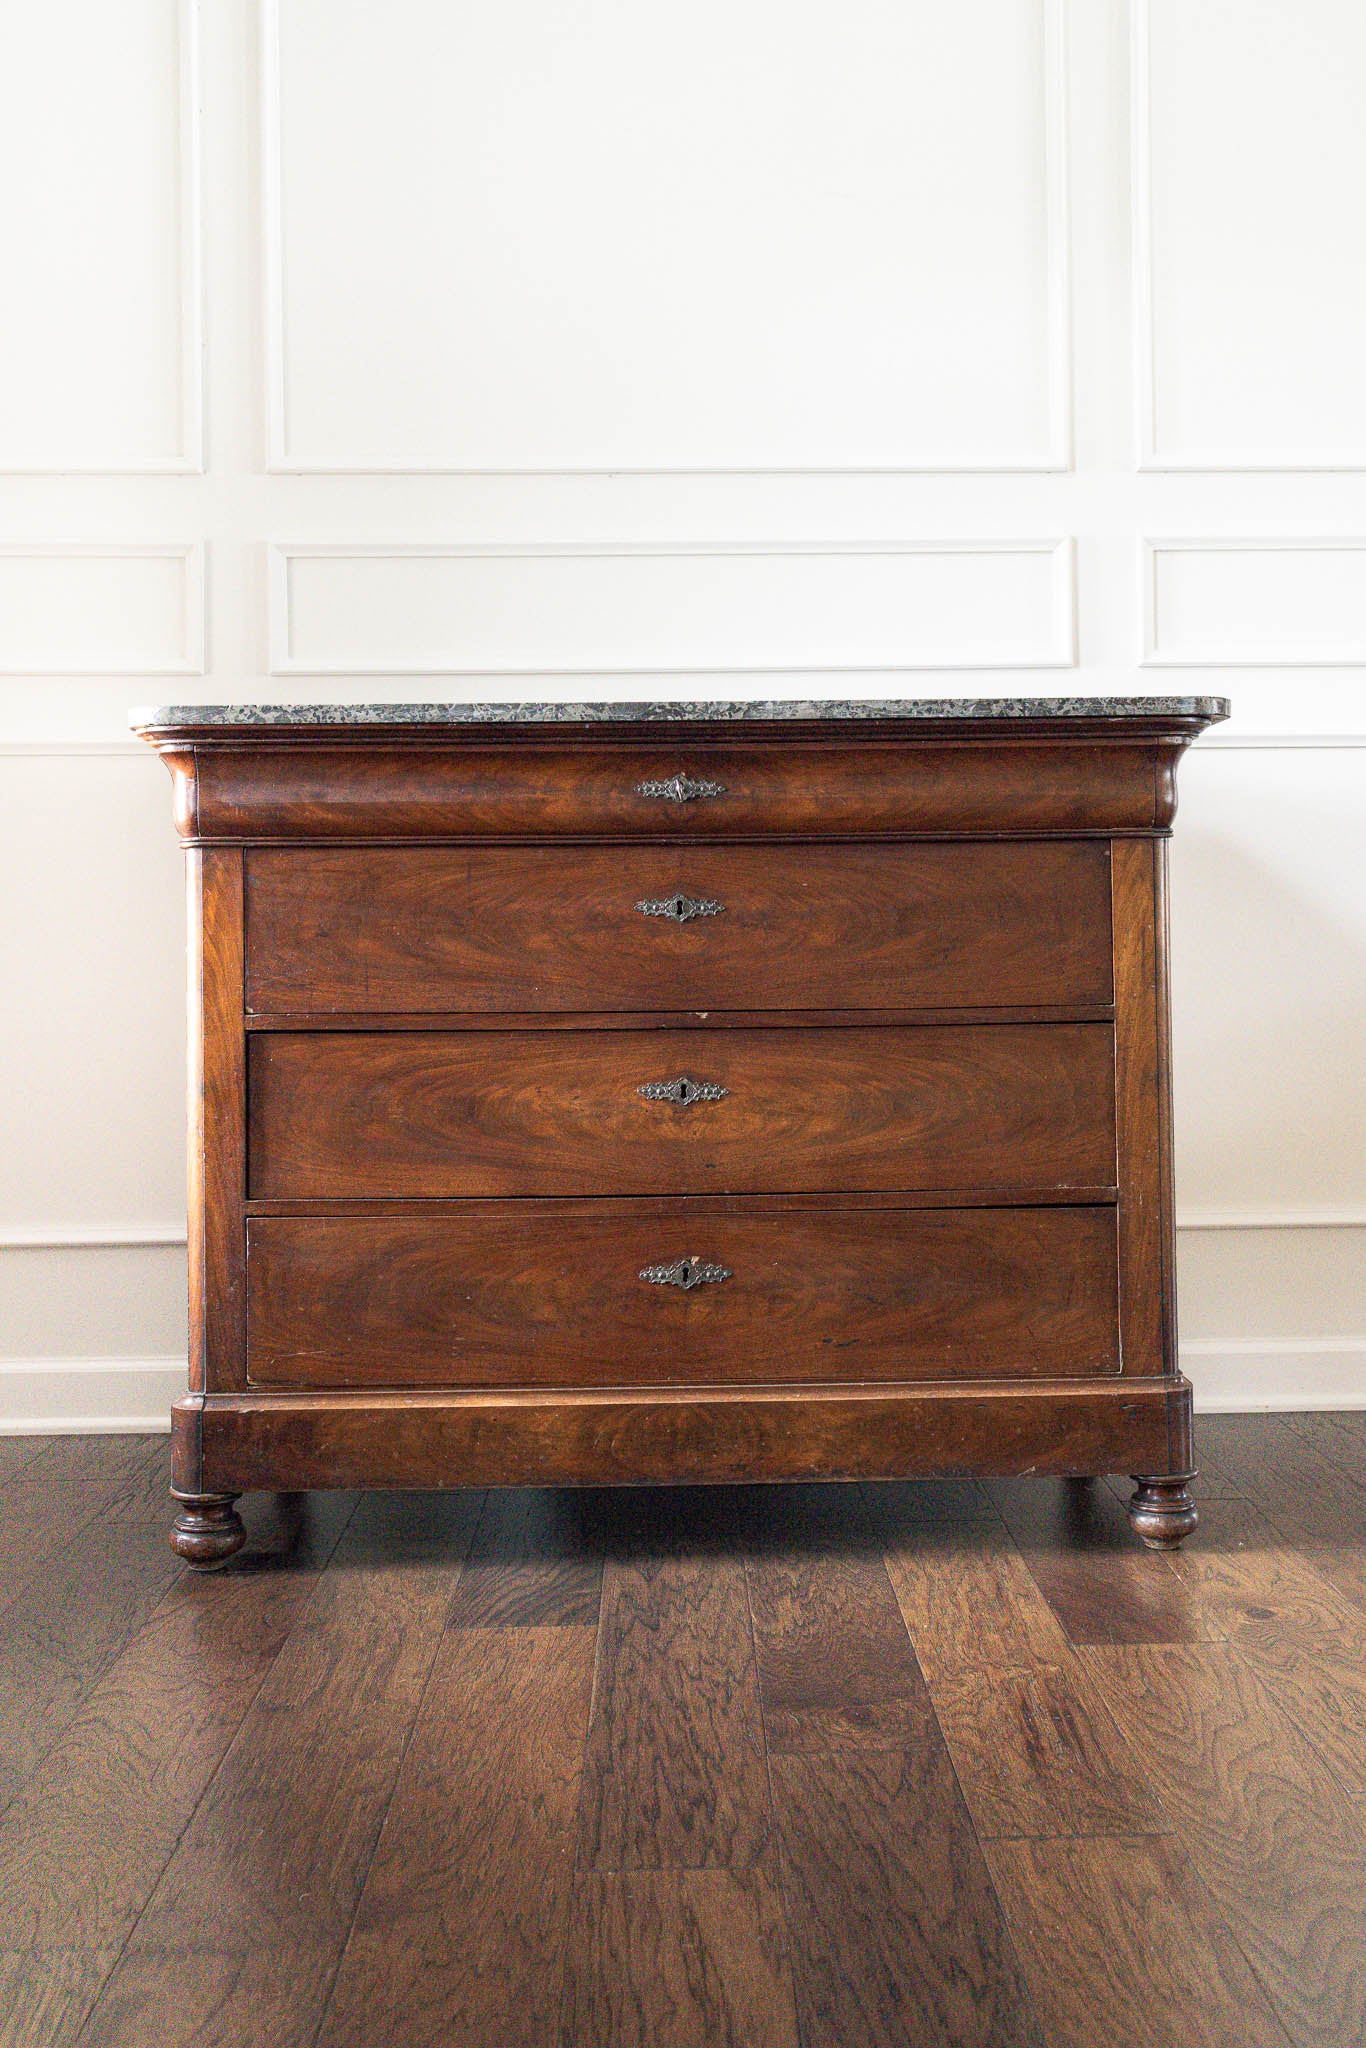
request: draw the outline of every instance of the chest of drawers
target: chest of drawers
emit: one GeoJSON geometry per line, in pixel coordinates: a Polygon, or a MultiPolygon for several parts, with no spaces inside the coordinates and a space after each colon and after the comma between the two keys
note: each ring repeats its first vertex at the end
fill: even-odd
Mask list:
{"type": "Polygon", "coordinates": [[[172,1417],[176,1548],[195,1565],[220,1562],[242,1541],[234,1499],[249,1488],[676,1482],[1028,1472],[1137,1475],[1132,1517],[1144,1541],[1172,1544],[1192,1528],[1190,1389],[1176,1365],[1165,931],[1165,855],[1180,750],[1226,706],[1210,698],[898,705],[195,707],[134,715],[171,770],[191,893],[190,1386],[172,1417]]]}

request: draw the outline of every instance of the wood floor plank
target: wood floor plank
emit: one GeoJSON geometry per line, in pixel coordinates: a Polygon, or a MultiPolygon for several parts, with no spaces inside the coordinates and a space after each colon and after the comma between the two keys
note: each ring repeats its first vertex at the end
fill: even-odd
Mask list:
{"type": "Polygon", "coordinates": [[[924,1754],[887,1752],[775,1757],[771,1764],[782,1848],[782,1875],[803,2048],[906,2048],[906,2043],[949,2043],[966,2048],[1038,2048],[1041,2041],[1016,1954],[944,1748],[924,1754]]]}
{"type": "Polygon", "coordinates": [[[1287,1412],[1282,1419],[1287,1427],[1313,1449],[1316,1455],[1341,1468],[1359,1484],[1366,1484],[1366,1409],[1338,1411],[1287,1412]]]}
{"type": "Polygon", "coordinates": [[[1366,1463],[1359,1470],[1325,1456],[1281,1415],[1245,1416],[1222,1415],[1210,1418],[1221,1459],[1238,1478],[1243,1495],[1257,1503],[1286,1542],[1310,1562],[1321,1577],[1366,1614],[1366,1463]]]}
{"type": "Polygon", "coordinates": [[[18,1476],[36,1459],[46,1442],[46,1438],[35,1436],[0,1436],[0,1482],[6,1482],[18,1476]]]}
{"type": "Polygon", "coordinates": [[[1143,1549],[1134,1537],[1122,1505],[1103,1483],[1030,1479],[987,1480],[984,1487],[1018,1545],[1031,1574],[1073,1645],[1097,1643],[1177,1643],[1201,1640],[1199,1606],[1177,1576],[1167,1555],[1143,1549]]]}
{"type": "Polygon", "coordinates": [[[1261,1508],[1245,1499],[1217,1498],[1205,1503],[1198,1535],[1170,1557],[1171,1567],[1198,1605],[1200,1637],[1211,1640],[1291,1637],[1330,1645],[1347,1634],[1361,1636],[1366,1616],[1325,1579],[1309,1559],[1292,1550],[1261,1508]]]}
{"type": "Polygon", "coordinates": [[[1287,1630],[1237,1637],[1238,1650],[1279,1707],[1305,1737],[1333,1775],[1341,1791],[1354,1799],[1366,1801],[1366,1625],[1359,1624],[1326,1642],[1321,1636],[1299,1637],[1287,1630]]]}
{"type": "Polygon", "coordinates": [[[604,1516],[601,1495],[592,1490],[529,1488],[492,1490],[458,1585],[451,1620],[455,1626],[596,1626],[600,1609],[603,1562],[604,1516]]]}
{"type": "Polygon", "coordinates": [[[56,1434],[41,1439],[41,1449],[26,1469],[26,1477],[46,1483],[96,1480],[112,1484],[139,1478],[156,1455],[169,1453],[169,1436],[165,1433],[56,1434]]]}
{"type": "Polygon", "coordinates": [[[0,1948],[0,2041],[8,2048],[71,2048],[116,1958],[117,1951],[42,1950],[26,1948],[0,1948]]]}
{"type": "Polygon", "coordinates": [[[98,1681],[185,1568],[170,1553],[163,1523],[101,1525],[95,1534],[85,1531],[50,1557],[5,1611],[0,1629],[0,1810],[7,1806],[48,1749],[53,1746],[98,1681]]]}
{"type": "Polygon", "coordinates": [[[121,1944],[131,1931],[208,1783],[317,1582],[316,1554],[300,1544],[282,1570],[181,1577],[88,1695],[68,1726],[0,1818],[0,1921],[10,1939],[37,1949],[100,1949],[121,1944]]]}
{"type": "Polygon", "coordinates": [[[888,1573],[920,1665],[931,1685],[943,1678],[974,1671],[1003,1671],[1065,1661],[1071,1653],[1067,1637],[999,1517],[992,1513],[967,1522],[925,1526],[907,1525],[894,1518],[879,1521],[888,1573]]]}
{"type": "Polygon", "coordinates": [[[568,1945],[559,2048],[749,2048],[799,2048],[794,1992],[781,1899],[766,1872],[691,1870],[584,1876],[577,1882],[568,1945]]]}
{"type": "Polygon", "coordinates": [[[549,2048],[555,2039],[573,1875],[577,1812],[593,1679],[596,1630],[562,1625],[540,1629],[453,1627],[442,1642],[319,2037],[319,2048],[370,2048],[378,2038],[401,2039],[411,2048],[456,2042],[482,2048],[549,2048]]]}
{"type": "Polygon", "coordinates": [[[1121,1839],[995,1841],[987,1847],[988,1862],[1015,1936],[1049,2048],[1093,2048],[1104,2042],[1142,2042],[1145,2048],[1286,2048],[1287,2039],[1258,1983],[1178,1841],[1137,1837],[1121,1839]]]}
{"type": "Polygon", "coordinates": [[[974,1670],[935,1680],[933,1702],[972,1818],[981,1839],[1112,1834],[1161,1834],[1171,1824],[1086,1667],[1074,1659],[1029,1671],[974,1670]]]}
{"type": "Polygon", "coordinates": [[[440,1496],[453,1504],[444,1537],[427,1529],[407,1540],[386,1525],[394,1510],[384,1494],[363,1496],[303,1615],[296,1620],[151,1896],[116,1974],[116,1983],[138,1951],[184,1947],[191,1931],[220,1926],[244,1955],[279,1948],[341,1951],[444,1625],[453,1583],[481,1505],[480,1496],[440,1496]]]}
{"type": "Polygon", "coordinates": [[[757,1527],[745,1566],[769,1753],[838,1747],[895,1747],[938,1740],[933,1708],[883,1561],[854,1487],[796,1487],[777,1491],[757,1527]]]}
{"type": "Polygon", "coordinates": [[[729,1540],[726,1516],[735,1512],[725,1499],[692,1500],[671,1490],[666,1496],[624,1503],[604,1575],[596,1692],[586,1757],[578,1859],[582,1871],[753,1867],[771,1852],[772,1826],[760,1698],[742,1555],[729,1540]]]}
{"type": "Polygon", "coordinates": [[[1222,1645],[1094,1648],[1083,1652],[1185,1842],[1195,1867],[1293,2040],[1303,2048],[1366,2040],[1366,1830],[1309,1744],[1277,1708],[1236,1646],[1222,1645]]]}
{"type": "Polygon", "coordinates": [[[234,1947],[232,1927],[224,1925],[215,1939],[168,1949],[144,1947],[124,1952],[78,2039],[78,2048],[312,2048],[335,1966],[331,1951],[276,1944],[256,1951],[234,1947]]]}

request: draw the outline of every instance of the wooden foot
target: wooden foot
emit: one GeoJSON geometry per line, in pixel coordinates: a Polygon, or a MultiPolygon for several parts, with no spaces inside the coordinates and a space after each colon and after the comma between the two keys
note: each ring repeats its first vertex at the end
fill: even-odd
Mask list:
{"type": "Polygon", "coordinates": [[[1133,1528],[1147,1547],[1161,1550],[1174,1548],[1197,1527],[1199,1516],[1189,1489],[1189,1481],[1197,1475],[1189,1473],[1160,1477],[1134,1476],[1136,1489],[1128,1504],[1128,1513],[1133,1528]]]}
{"type": "Polygon", "coordinates": [[[245,1539],[244,1526],[234,1507],[235,1494],[211,1494],[207,1495],[178,1495],[179,1511],[171,1533],[171,1548],[194,1569],[209,1569],[223,1563],[241,1548],[245,1539]]]}

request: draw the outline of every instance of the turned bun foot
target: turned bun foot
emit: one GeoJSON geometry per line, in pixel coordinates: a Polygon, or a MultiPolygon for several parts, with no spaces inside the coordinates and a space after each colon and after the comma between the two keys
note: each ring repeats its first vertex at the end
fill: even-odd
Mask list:
{"type": "Polygon", "coordinates": [[[1199,1517],[1188,1484],[1196,1475],[1192,1472],[1174,1477],[1158,1478],[1134,1475],[1136,1489],[1128,1504],[1128,1512],[1132,1527],[1146,1546],[1161,1550],[1174,1548],[1197,1527],[1199,1517]]]}
{"type": "Polygon", "coordinates": [[[245,1539],[244,1526],[234,1507],[235,1494],[212,1494],[193,1496],[178,1495],[179,1511],[171,1532],[171,1548],[194,1569],[210,1569],[223,1563],[241,1549],[245,1539]]]}

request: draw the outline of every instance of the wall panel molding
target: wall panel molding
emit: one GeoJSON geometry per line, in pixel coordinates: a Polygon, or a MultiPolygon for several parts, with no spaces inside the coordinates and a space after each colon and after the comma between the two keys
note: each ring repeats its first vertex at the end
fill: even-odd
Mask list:
{"type": "MultiPolygon", "coordinates": [[[[1246,472],[1342,472],[1366,470],[1366,444],[1343,445],[1332,450],[1259,444],[1254,438],[1237,447],[1197,446],[1178,449],[1163,446],[1158,407],[1157,285],[1155,275],[1152,11],[1158,0],[1131,0],[1130,203],[1134,393],[1138,462],[1140,471],[1242,474],[1246,472]]],[[[1210,92],[1228,91],[1226,80],[1211,78],[1210,92]]],[[[1350,199],[1344,194],[1344,228],[1352,221],[1350,199]]]]}
{"type": "Polygon", "coordinates": [[[1076,660],[1074,547],[1069,539],[842,543],[560,544],[534,547],[425,544],[276,544],[269,558],[270,666],[272,675],[687,675],[1070,667],[1076,660]],[[315,632],[345,635],[348,602],[404,625],[411,638],[377,646],[308,643],[310,610],[300,593],[300,564],[318,586],[310,605],[315,632]],[[963,638],[1014,598],[1028,615],[1010,636],[982,640],[963,638]],[[428,574],[383,578],[383,564],[427,565],[428,574]],[[937,603],[943,640],[933,644],[922,635],[937,603]],[[323,597],[326,564],[347,565],[323,597]],[[359,564],[379,569],[366,599],[359,564]],[[425,604],[434,615],[422,641],[417,617],[425,604]],[[606,619],[616,628],[616,640],[600,638],[606,619]],[[540,636],[517,645],[518,630],[540,636]]]}
{"type": "Polygon", "coordinates": [[[291,432],[287,270],[289,254],[284,185],[285,102],[281,42],[285,0],[262,0],[258,122],[262,190],[261,255],[265,320],[266,470],[271,474],[537,476],[653,475],[1036,474],[1070,470],[1073,463],[1073,333],[1070,241],[1067,0],[1038,0],[1043,48],[1044,105],[1042,111],[1048,419],[1046,441],[1037,458],[1022,459],[1016,453],[952,460],[827,463],[793,458],[778,464],[730,464],[719,456],[567,464],[563,461],[474,463],[442,450],[400,455],[373,449],[338,455],[296,446],[291,432]]]}
{"type": "MultiPolygon", "coordinates": [[[[1140,662],[1143,667],[1325,667],[1366,665],[1366,539],[1354,537],[1218,537],[1191,538],[1143,537],[1139,543],[1142,642],[1140,662]],[[1162,576],[1164,557],[1178,563],[1261,557],[1255,590],[1225,591],[1222,604],[1244,622],[1252,605],[1262,606],[1274,596],[1276,575],[1287,586],[1286,568],[1300,557],[1311,569],[1299,593],[1284,587],[1289,623],[1279,633],[1268,625],[1258,637],[1240,638],[1236,628],[1221,638],[1219,632],[1182,643],[1178,629],[1165,633],[1162,576]],[[1341,557],[1335,588],[1327,575],[1312,576],[1315,557],[1341,557]],[[1335,637],[1315,629],[1334,609],[1343,621],[1335,637]]],[[[1217,589],[1208,593],[1217,607],[1221,598],[1217,589]]],[[[1186,577],[1188,599],[1191,595],[1189,568],[1186,577]]]]}
{"type": "Polygon", "coordinates": [[[157,543],[0,541],[0,593],[4,592],[6,563],[23,561],[73,564],[72,588],[64,600],[54,588],[46,594],[52,615],[46,625],[41,616],[42,591],[28,628],[34,638],[25,646],[17,626],[19,586],[0,598],[0,677],[74,676],[201,676],[206,673],[205,544],[199,541],[157,543]],[[76,599],[79,565],[104,563],[151,564],[159,561],[180,565],[175,594],[163,593],[169,607],[156,643],[140,646],[123,613],[153,594],[146,589],[139,600],[133,585],[153,580],[130,575],[122,600],[96,577],[87,585],[85,609],[76,599]],[[65,617],[90,617],[101,603],[105,610],[94,631],[108,639],[63,640],[65,617]],[[115,638],[127,631],[126,644],[118,648],[115,638]]]}
{"type": "Polygon", "coordinates": [[[53,450],[51,454],[19,459],[0,445],[0,476],[144,476],[204,474],[205,464],[205,356],[202,97],[200,0],[177,0],[177,204],[179,220],[176,293],[179,445],[163,454],[144,455],[133,451],[83,455],[79,449],[53,450]]]}

